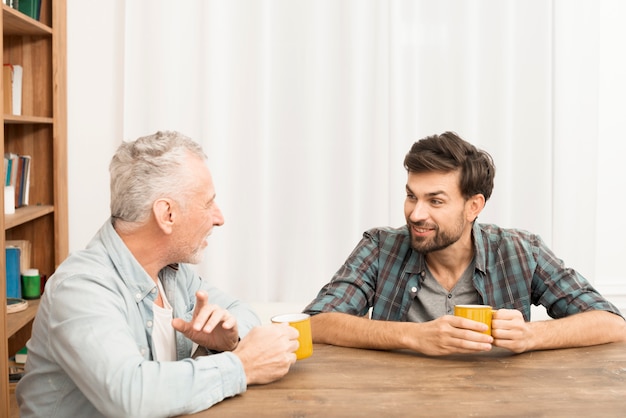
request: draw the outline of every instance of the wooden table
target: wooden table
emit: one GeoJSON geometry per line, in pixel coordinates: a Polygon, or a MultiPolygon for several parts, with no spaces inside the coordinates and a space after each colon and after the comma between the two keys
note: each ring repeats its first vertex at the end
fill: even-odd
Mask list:
{"type": "Polygon", "coordinates": [[[312,357],[297,362],[283,379],[268,385],[252,386],[242,395],[227,399],[207,410],[190,416],[197,417],[381,417],[498,417],[626,417],[626,342],[583,348],[533,352],[516,355],[502,349],[495,349],[488,353],[439,357],[429,357],[407,352],[387,352],[355,349],[315,344],[312,357]]]}

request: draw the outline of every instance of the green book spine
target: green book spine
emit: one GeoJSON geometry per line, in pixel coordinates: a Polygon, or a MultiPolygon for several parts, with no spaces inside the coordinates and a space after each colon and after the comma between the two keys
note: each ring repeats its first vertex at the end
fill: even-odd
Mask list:
{"type": "Polygon", "coordinates": [[[19,0],[18,6],[18,10],[23,13],[36,20],[38,20],[39,16],[40,0],[19,0]]]}

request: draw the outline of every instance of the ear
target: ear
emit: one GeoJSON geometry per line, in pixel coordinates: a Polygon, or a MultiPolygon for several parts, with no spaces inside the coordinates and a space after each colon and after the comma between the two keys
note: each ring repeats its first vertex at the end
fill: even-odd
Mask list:
{"type": "Polygon", "coordinates": [[[476,194],[469,198],[466,203],[466,217],[469,222],[473,222],[478,216],[483,209],[485,205],[485,199],[483,194],[476,194]]]}
{"type": "Polygon", "coordinates": [[[171,234],[175,218],[174,207],[173,200],[166,198],[162,198],[156,200],[153,204],[153,211],[156,222],[159,228],[166,234],[171,234]]]}

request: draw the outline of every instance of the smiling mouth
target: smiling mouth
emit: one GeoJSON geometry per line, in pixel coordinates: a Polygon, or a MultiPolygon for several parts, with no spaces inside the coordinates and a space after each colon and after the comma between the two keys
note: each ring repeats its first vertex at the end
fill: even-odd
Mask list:
{"type": "Polygon", "coordinates": [[[411,224],[411,229],[414,233],[419,235],[423,235],[427,234],[436,230],[436,226],[431,226],[419,225],[411,224]]]}

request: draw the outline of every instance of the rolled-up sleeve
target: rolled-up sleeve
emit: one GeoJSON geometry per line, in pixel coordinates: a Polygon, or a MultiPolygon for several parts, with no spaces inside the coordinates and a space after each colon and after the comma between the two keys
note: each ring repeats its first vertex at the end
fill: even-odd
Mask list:
{"type": "Polygon", "coordinates": [[[376,284],[377,280],[379,247],[374,235],[366,232],[340,269],[335,273],[330,282],[323,286],[316,297],[309,305],[305,307],[304,312],[313,315],[323,312],[340,312],[355,315],[365,315],[373,303],[376,295],[376,284]]]}

